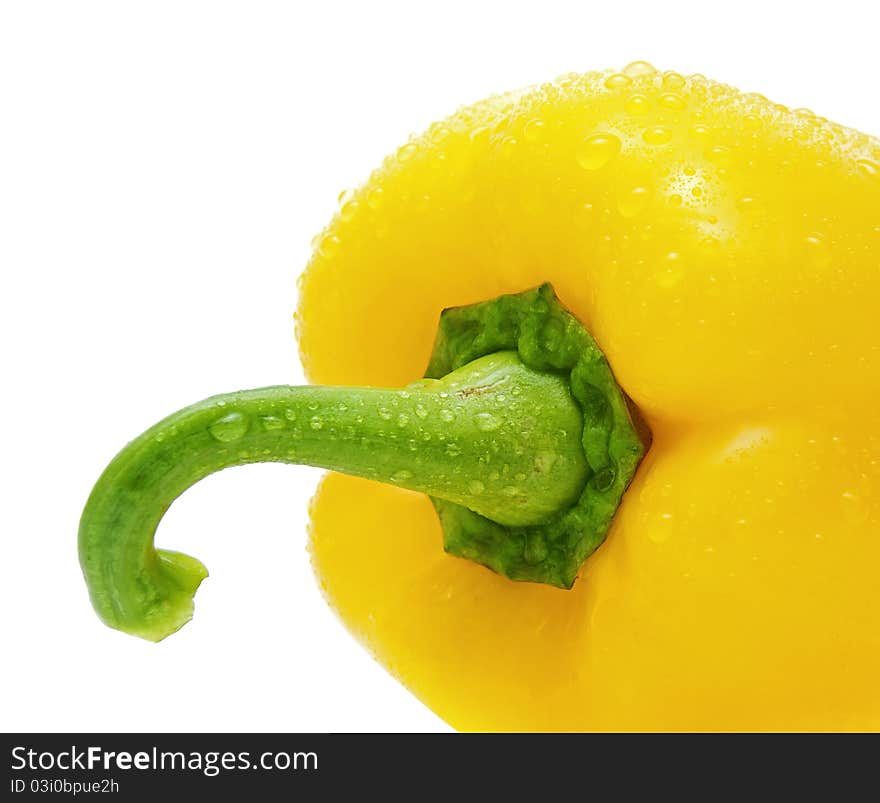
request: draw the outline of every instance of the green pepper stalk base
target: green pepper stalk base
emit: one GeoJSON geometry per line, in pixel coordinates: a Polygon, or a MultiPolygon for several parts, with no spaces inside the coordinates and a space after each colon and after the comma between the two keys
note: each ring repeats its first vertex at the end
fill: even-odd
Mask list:
{"type": "Polygon", "coordinates": [[[169,416],[124,448],[101,475],[86,505],[79,529],[79,558],[96,612],[108,626],[157,642],[191,619],[194,594],[208,570],[194,558],[152,546],[158,523],[175,498],[200,479],[226,467],[268,461],[313,465],[430,494],[440,517],[446,551],[484,564],[508,577],[570,588],[584,559],[604,540],[614,513],[644,451],[626,403],[601,352],[583,327],[560,305],[549,285],[534,290],[444,312],[427,377],[403,389],[279,386],[212,397],[169,416]]]}

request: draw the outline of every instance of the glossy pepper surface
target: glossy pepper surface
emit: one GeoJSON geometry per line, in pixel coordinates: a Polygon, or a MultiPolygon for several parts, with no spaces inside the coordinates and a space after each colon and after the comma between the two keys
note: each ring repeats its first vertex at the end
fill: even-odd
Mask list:
{"type": "Polygon", "coordinates": [[[409,688],[450,723],[465,729],[869,729],[880,728],[880,406],[880,141],[697,76],[687,78],[637,63],[618,73],[578,75],[467,107],[402,147],[350,198],[322,237],[302,284],[299,327],[302,355],[311,378],[320,382],[401,383],[421,372],[439,311],[549,281],[602,347],[622,386],[648,420],[654,440],[603,547],[589,559],[572,591],[514,583],[438,552],[438,526],[426,499],[349,478],[329,475],[313,506],[312,550],[320,579],[343,620],[409,688]]]}
{"type": "Polygon", "coordinates": [[[880,147],[878,140],[696,76],[687,78],[636,62],[622,71],[574,76],[468,107],[402,147],[357,191],[343,195],[338,215],[320,238],[302,282],[297,328],[308,377],[330,388],[274,388],[216,397],[172,416],[125,449],[97,485],[80,525],[80,554],[95,606],[109,625],[159,639],[189,619],[192,593],[206,573],[193,558],[151,550],[152,533],[167,504],[194,480],[226,465],[268,459],[308,462],[361,476],[328,475],[312,506],[311,549],[322,587],[345,623],[403,683],[446,720],[461,729],[875,729],[880,727],[880,609],[876,571],[880,556],[880,147]],[[605,361],[640,413],[632,423],[605,361]],[[625,494],[648,437],[634,437],[641,418],[654,439],[625,494]],[[510,388],[524,388],[528,402],[516,411],[510,388]],[[424,432],[441,451],[417,442],[424,432]]]}

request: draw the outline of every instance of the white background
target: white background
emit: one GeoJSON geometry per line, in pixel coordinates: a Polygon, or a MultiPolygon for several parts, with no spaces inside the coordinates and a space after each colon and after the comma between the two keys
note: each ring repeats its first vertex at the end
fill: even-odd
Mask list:
{"type": "Polygon", "coordinates": [[[1,730],[248,731],[447,730],[446,726],[384,672],[346,632],[319,595],[305,553],[306,508],[319,472],[272,464],[233,470],[207,479],[177,502],[160,527],[158,543],[201,557],[212,573],[198,594],[195,620],[158,647],[104,628],[91,611],[76,559],[77,519],[92,484],[117,449],[165,413],[215,392],[302,380],[293,337],[296,276],[307,260],[311,239],[331,216],[339,191],[356,184],[407,136],[466,102],[568,72],[611,67],[646,58],[661,68],[700,73],[879,134],[877,13],[867,0],[827,2],[503,2],[382,3],[296,2],[43,2],[0,2],[0,334],[2,345],[2,482],[0,722],[1,730]]]}

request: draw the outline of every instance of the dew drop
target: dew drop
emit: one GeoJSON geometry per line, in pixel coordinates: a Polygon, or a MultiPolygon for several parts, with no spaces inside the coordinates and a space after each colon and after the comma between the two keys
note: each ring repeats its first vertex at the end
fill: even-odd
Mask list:
{"type": "Polygon", "coordinates": [[[844,502],[844,513],[847,520],[852,524],[856,524],[860,525],[867,521],[869,514],[869,510],[868,506],[865,502],[858,494],[851,491],[843,491],[842,498],[844,502]]]}
{"type": "Polygon", "coordinates": [[[347,221],[355,217],[360,205],[356,200],[351,200],[341,206],[339,213],[341,219],[347,221]]]}
{"type": "Polygon", "coordinates": [[[410,419],[408,415],[404,413],[398,414],[397,422],[398,426],[402,428],[406,427],[409,423],[410,419]]]}
{"type": "Polygon", "coordinates": [[[660,287],[667,288],[673,287],[680,282],[683,277],[684,273],[681,257],[679,253],[672,252],[667,255],[656,277],[656,282],[660,287]]]}
{"type": "Polygon", "coordinates": [[[707,156],[709,159],[717,164],[725,164],[729,162],[731,155],[730,150],[724,146],[712,146],[707,152],[707,156]]]}
{"type": "Polygon", "coordinates": [[[523,137],[528,142],[537,142],[543,137],[545,126],[543,120],[537,118],[529,121],[523,128],[523,137]]]}
{"type": "Polygon", "coordinates": [[[314,430],[320,430],[323,428],[324,424],[320,417],[314,415],[310,420],[310,428],[314,430]]]}
{"type": "Polygon", "coordinates": [[[484,483],[478,480],[472,480],[468,486],[469,492],[475,495],[479,495],[483,493],[485,489],[484,483]]]}
{"type": "Polygon", "coordinates": [[[449,443],[445,450],[446,454],[451,457],[455,457],[461,454],[461,448],[457,444],[453,443],[449,443]]]}
{"type": "Polygon", "coordinates": [[[516,497],[522,495],[521,489],[514,486],[506,486],[502,489],[502,493],[506,496],[511,498],[516,497]]]}
{"type": "Polygon", "coordinates": [[[209,427],[210,434],[217,440],[225,443],[237,440],[244,436],[248,429],[249,423],[247,418],[242,414],[237,412],[233,412],[220,419],[209,427]]]}
{"type": "Polygon", "coordinates": [[[671,513],[666,512],[661,514],[653,524],[654,525],[648,527],[647,531],[649,540],[657,544],[663,543],[668,540],[671,534],[673,517],[671,513]]]}
{"type": "Polygon", "coordinates": [[[831,264],[832,259],[831,250],[823,238],[817,234],[811,234],[805,238],[805,243],[807,250],[808,258],[811,263],[819,267],[826,267],[831,264]]]}
{"type": "Polygon", "coordinates": [[[414,411],[417,417],[424,419],[428,416],[428,411],[426,407],[422,404],[417,404],[414,409],[414,411]]]}
{"type": "Polygon", "coordinates": [[[374,187],[367,193],[366,200],[369,208],[374,211],[378,210],[383,205],[383,189],[380,187],[374,187]]]}
{"type": "Polygon", "coordinates": [[[496,430],[500,427],[501,423],[500,419],[491,413],[480,413],[475,416],[475,420],[477,428],[482,431],[492,431],[496,430]]]}
{"type": "Polygon", "coordinates": [[[633,94],[625,101],[625,108],[628,113],[632,115],[638,115],[646,113],[651,105],[648,97],[642,94],[633,94]]]}
{"type": "Polygon", "coordinates": [[[575,205],[575,219],[578,224],[583,226],[590,225],[593,221],[596,209],[592,203],[586,203],[575,205]]]}
{"type": "Polygon", "coordinates": [[[598,491],[605,492],[609,490],[614,483],[616,476],[614,468],[607,466],[596,473],[593,479],[594,485],[598,491]]]}
{"type": "Polygon", "coordinates": [[[284,426],[284,422],[280,417],[269,415],[260,418],[260,421],[264,429],[269,430],[274,430],[282,428],[284,426]]]}
{"type": "Polygon", "coordinates": [[[413,476],[412,472],[404,469],[397,471],[391,475],[390,480],[394,483],[398,484],[403,483],[412,478],[413,476]]]}
{"type": "Polygon", "coordinates": [[[340,245],[340,241],[338,237],[334,235],[330,235],[321,239],[318,248],[320,255],[326,258],[330,258],[336,254],[340,245]]]}
{"type": "Polygon", "coordinates": [[[509,158],[513,156],[519,144],[518,140],[514,137],[507,136],[503,139],[499,147],[499,153],[504,158],[509,158]]]}
{"type": "Polygon", "coordinates": [[[678,94],[670,92],[660,96],[659,101],[660,106],[669,110],[678,111],[682,110],[686,108],[686,101],[678,94]]]}
{"type": "Polygon", "coordinates": [[[640,214],[647,206],[650,194],[647,188],[641,187],[636,187],[628,191],[625,191],[618,199],[618,212],[625,218],[632,218],[640,214]]]}
{"type": "Polygon", "coordinates": [[[672,132],[668,127],[662,126],[653,126],[644,131],[643,138],[646,143],[654,145],[660,145],[665,144],[671,141],[673,136],[672,132]]]}
{"type": "Polygon", "coordinates": [[[871,160],[864,159],[857,161],[857,165],[862,174],[872,178],[880,177],[880,164],[871,160]]]}
{"type": "Polygon", "coordinates": [[[663,77],[663,85],[664,89],[674,92],[678,91],[684,88],[686,84],[686,79],[679,74],[673,71],[667,71],[663,77]]]}
{"type": "Polygon", "coordinates": [[[657,70],[649,63],[645,61],[634,61],[626,66],[622,71],[624,75],[631,78],[635,78],[645,76],[650,76],[656,74],[657,70]]]}
{"type": "Polygon", "coordinates": [[[627,86],[631,84],[631,78],[621,73],[616,73],[609,76],[604,82],[604,86],[609,89],[619,89],[627,86]]]}
{"type": "Polygon", "coordinates": [[[576,157],[578,163],[584,170],[599,170],[615,158],[621,149],[621,143],[619,138],[612,134],[597,134],[585,139],[577,150],[576,157]]]}
{"type": "Polygon", "coordinates": [[[489,138],[491,131],[490,127],[486,126],[479,126],[471,130],[468,136],[472,142],[479,142],[484,141],[489,138]]]}
{"type": "Polygon", "coordinates": [[[392,413],[388,409],[384,407],[380,407],[377,412],[379,417],[384,420],[390,420],[392,417],[392,413]]]}
{"type": "Polygon", "coordinates": [[[446,409],[442,409],[439,414],[442,421],[448,423],[454,420],[454,413],[450,410],[446,409]]]}
{"type": "Polygon", "coordinates": [[[410,160],[415,156],[417,149],[415,145],[411,143],[408,143],[400,148],[397,153],[397,157],[398,161],[403,162],[410,160]]]}

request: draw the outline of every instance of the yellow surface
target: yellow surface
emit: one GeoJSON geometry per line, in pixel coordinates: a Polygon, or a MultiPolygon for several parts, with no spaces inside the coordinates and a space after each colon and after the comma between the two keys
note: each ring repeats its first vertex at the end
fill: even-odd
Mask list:
{"type": "Polygon", "coordinates": [[[573,592],[512,582],[442,552],[439,524],[426,497],[332,474],[325,480],[313,506],[312,551],[320,582],[345,623],[416,695],[455,727],[467,729],[880,729],[880,153],[878,140],[697,77],[686,78],[636,63],[622,72],[563,77],[553,84],[488,100],[438,124],[390,157],[364,187],[343,197],[339,214],[320,238],[303,282],[298,324],[303,358],[311,380],[322,383],[400,385],[424,373],[441,308],[483,300],[548,282],[598,339],[621,384],[648,418],[656,440],[625,498],[606,544],[587,561],[573,592]]]}

